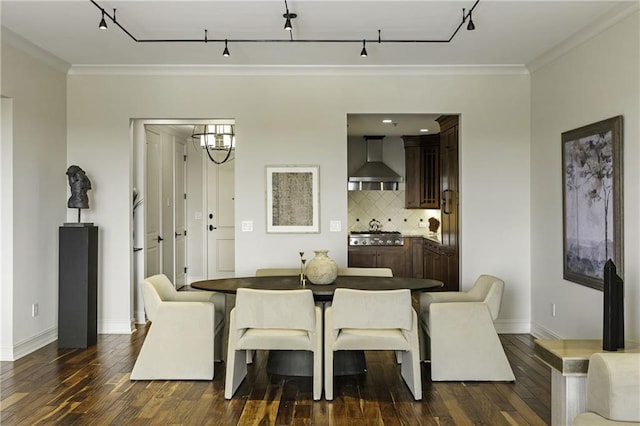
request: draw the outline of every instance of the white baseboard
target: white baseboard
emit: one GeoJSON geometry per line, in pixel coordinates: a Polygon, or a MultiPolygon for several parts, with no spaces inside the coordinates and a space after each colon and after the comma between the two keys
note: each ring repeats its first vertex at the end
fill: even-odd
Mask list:
{"type": "Polygon", "coordinates": [[[15,361],[57,340],[58,336],[58,327],[51,327],[51,328],[31,337],[19,342],[13,346],[6,346],[0,347],[0,361],[15,361]]]}
{"type": "Polygon", "coordinates": [[[530,322],[522,320],[505,320],[497,319],[494,323],[494,325],[498,334],[530,334],[531,330],[530,322]]]}
{"type": "Polygon", "coordinates": [[[135,325],[133,320],[126,321],[100,320],[98,320],[98,334],[132,334],[135,330],[135,325]]]}
{"type": "Polygon", "coordinates": [[[539,339],[563,339],[564,337],[559,335],[556,333],[532,321],[531,326],[531,334],[535,337],[539,339]]]}

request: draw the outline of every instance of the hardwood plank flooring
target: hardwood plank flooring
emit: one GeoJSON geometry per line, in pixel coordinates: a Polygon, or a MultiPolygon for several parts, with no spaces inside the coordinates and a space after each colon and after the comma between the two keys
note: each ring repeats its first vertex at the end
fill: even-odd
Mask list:
{"type": "Polygon", "coordinates": [[[2,362],[0,370],[0,425],[60,424],[65,425],[237,425],[326,425],[544,425],[550,423],[550,370],[533,355],[534,339],[529,335],[500,335],[502,342],[516,377],[516,383],[496,382],[431,382],[429,364],[422,363],[423,400],[416,402],[402,380],[392,351],[366,352],[368,372],[364,375],[335,377],[334,401],[313,401],[311,379],[268,375],[265,371],[267,354],[258,351],[245,379],[231,401],[224,400],[224,363],[216,363],[214,381],[129,381],[129,375],[149,327],[141,327],[132,335],[99,335],[97,345],[86,349],[58,349],[55,342],[15,362],[2,362]]]}

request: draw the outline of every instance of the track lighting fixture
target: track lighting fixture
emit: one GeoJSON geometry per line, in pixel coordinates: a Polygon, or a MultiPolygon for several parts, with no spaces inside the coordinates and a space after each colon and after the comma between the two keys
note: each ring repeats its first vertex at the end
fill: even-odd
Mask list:
{"type": "Polygon", "coordinates": [[[286,19],[285,22],[284,29],[287,31],[292,31],[293,28],[291,19],[297,18],[297,14],[289,12],[287,1],[285,0],[285,5],[286,13],[282,16],[286,19]]]}
{"type": "MultiPolygon", "coordinates": [[[[102,15],[99,25],[99,29],[107,29],[106,17],[136,43],[200,43],[215,42],[220,43],[224,42],[223,57],[231,56],[228,47],[228,42],[237,43],[289,43],[293,42],[300,43],[358,43],[359,39],[293,39],[292,20],[297,17],[297,13],[291,13],[288,8],[287,0],[285,0],[285,9],[286,13],[282,15],[285,19],[284,29],[289,31],[289,38],[263,39],[208,39],[206,29],[204,38],[186,38],[178,39],[174,38],[156,39],[138,39],[125,28],[120,23],[116,21],[116,9],[113,9],[113,16],[111,16],[98,4],[96,0],[88,0],[100,10],[102,15]]],[[[446,44],[451,43],[464,24],[467,23],[466,29],[470,31],[475,30],[475,25],[472,19],[472,13],[475,8],[479,4],[480,0],[475,0],[472,6],[467,13],[464,7],[462,20],[449,37],[434,39],[388,39],[382,40],[381,35],[381,30],[378,28],[378,35],[377,39],[362,39],[363,44],[360,56],[367,57],[366,42],[389,43],[400,44],[400,43],[423,44],[446,44]]]]}
{"type": "Polygon", "coordinates": [[[362,57],[366,57],[368,56],[366,48],[366,41],[367,40],[363,39],[363,47],[360,53],[361,58],[362,57]]]}
{"type": "Polygon", "coordinates": [[[472,19],[472,12],[470,9],[469,14],[469,22],[467,26],[467,30],[471,31],[476,29],[472,19]]]}
{"type": "Polygon", "coordinates": [[[223,52],[223,56],[226,57],[230,56],[230,53],[228,49],[227,43],[227,39],[225,39],[225,46],[223,52]]]}
{"type": "Polygon", "coordinates": [[[108,28],[105,20],[105,12],[103,8],[102,12],[102,16],[101,20],[99,24],[99,29],[106,29],[108,28]]]}

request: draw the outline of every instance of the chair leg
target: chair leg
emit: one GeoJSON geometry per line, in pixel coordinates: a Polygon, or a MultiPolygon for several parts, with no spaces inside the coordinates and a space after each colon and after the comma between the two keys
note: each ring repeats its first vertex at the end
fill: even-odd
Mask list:
{"type": "Polygon", "coordinates": [[[325,308],[324,335],[324,385],[325,399],[329,401],[333,400],[333,375],[334,371],[333,369],[334,363],[333,338],[332,313],[332,309],[330,305],[325,308]]]}
{"type": "Polygon", "coordinates": [[[231,399],[233,395],[246,376],[247,372],[246,355],[246,350],[234,350],[230,345],[227,357],[225,387],[225,399],[231,399]]]}
{"type": "Polygon", "coordinates": [[[322,393],[322,387],[323,381],[322,372],[323,368],[322,361],[322,351],[320,350],[314,352],[314,356],[313,387],[313,399],[317,401],[321,399],[322,393]]]}
{"type": "Polygon", "coordinates": [[[416,347],[415,350],[405,351],[402,354],[403,359],[401,365],[401,374],[405,382],[413,394],[415,400],[422,400],[422,388],[420,364],[419,354],[416,347]]]}

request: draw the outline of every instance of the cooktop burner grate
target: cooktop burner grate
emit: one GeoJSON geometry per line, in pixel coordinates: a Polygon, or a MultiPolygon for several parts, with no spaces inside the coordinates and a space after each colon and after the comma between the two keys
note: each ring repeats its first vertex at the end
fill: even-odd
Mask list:
{"type": "Polygon", "coordinates": [[[400,246],[404,245],[404,240],[400,232],[396,231],[366,231],[362,232],[351,232],[349,239],[349,246],[364,246],[371,245],[378,246],[382,245],[393,246],[400,246]]]}

